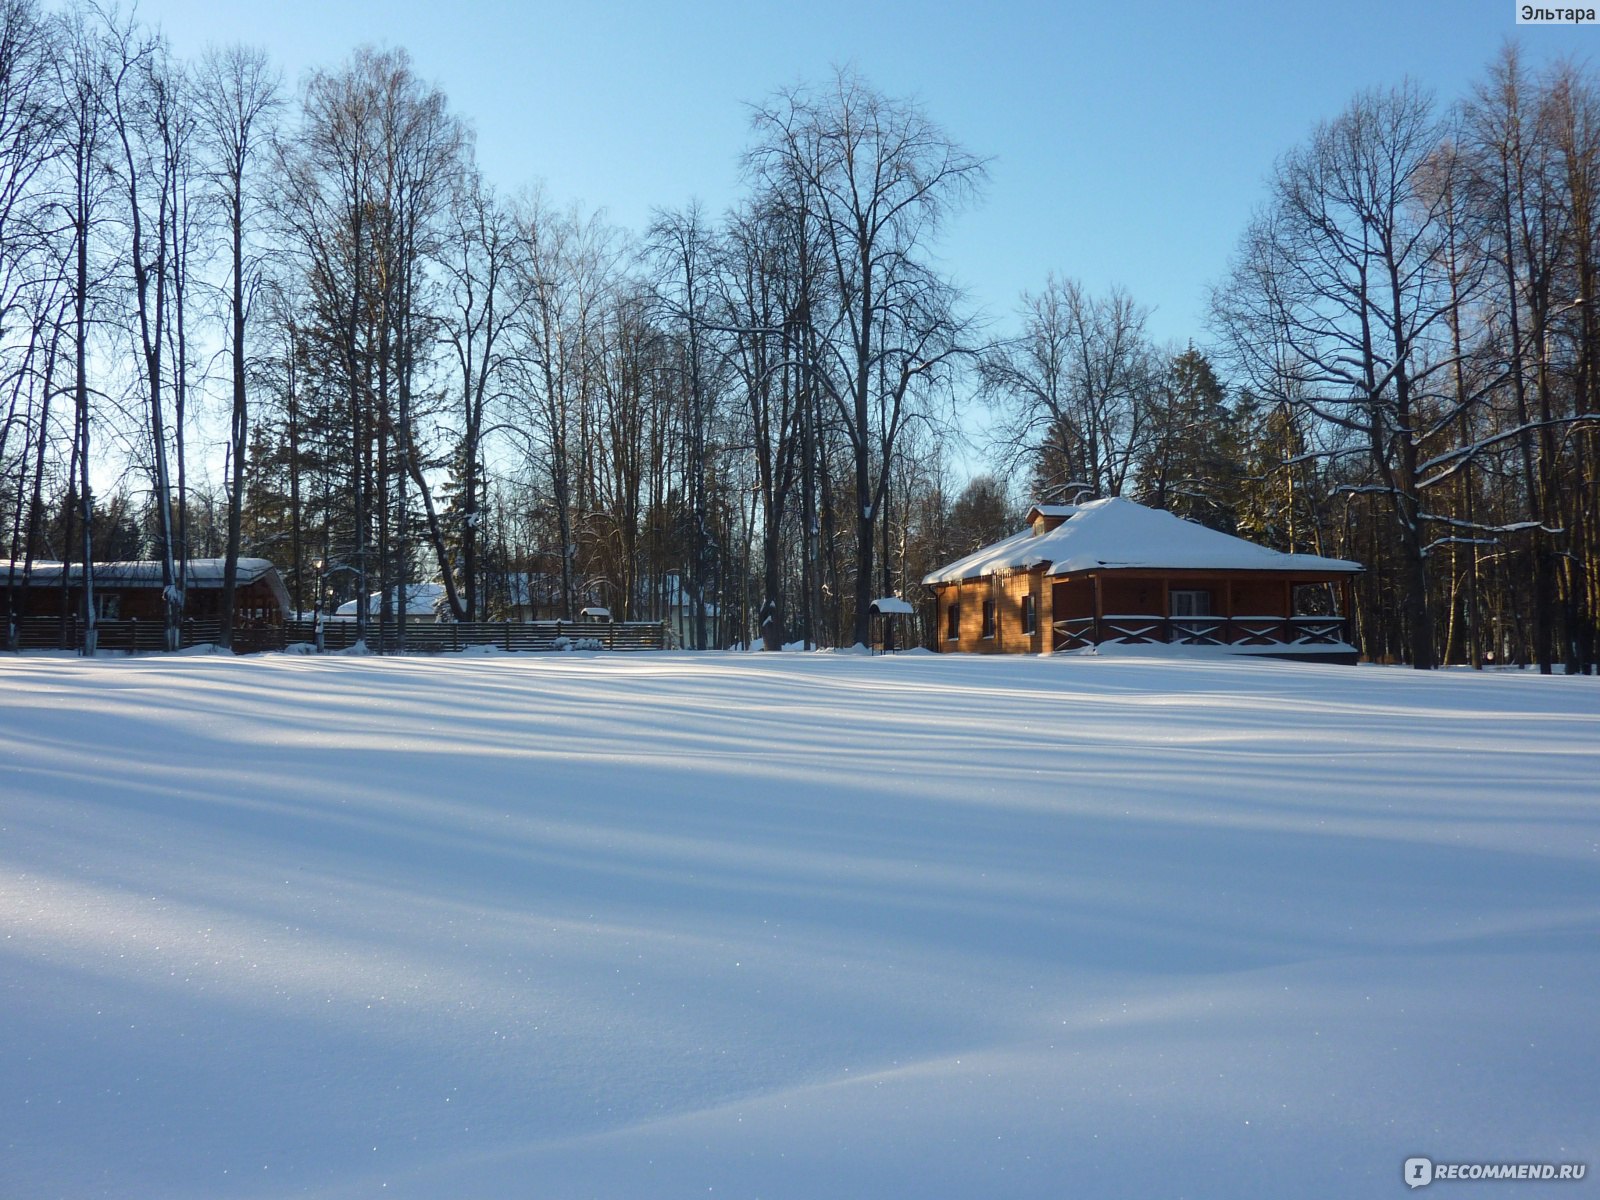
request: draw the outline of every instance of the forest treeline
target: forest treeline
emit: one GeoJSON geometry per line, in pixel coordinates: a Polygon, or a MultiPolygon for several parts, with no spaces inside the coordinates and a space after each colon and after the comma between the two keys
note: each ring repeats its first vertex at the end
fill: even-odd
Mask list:
{"type": "MultiPolygon", "coordinates": [[[[263,53],[235,46],[182,62],[158,33],[111,9],[0,0],[0,513],[14,577],[38,561],[160,560],[172,636],[183,616],[187,560],[247,556],[277,562],[298,610],[377,593],[357,617],[404,639],[408,589],[437,580],[454,619],[493,619],[515,609],[569,617],[590,604],[639,620],[686,610],[690,645],[863,642],[874,596],[921,596],[923,573],[1015,528],[1024,504],[1122,494],[1278,547],[1361,560],[1356,630],[1368,655],[1417,664],[1521,660],[1591,670],[1597,661],[1596,339],[1595,280],[1600,108],[1593,78],[1573,65],[1528,72],[1510,47],[1460,103],[1443,106],[1409,85],[1363,95],[1281,159],[1194,345],[1159,346],[1136,299],[1050,276],[1004,332],[973,311],[936,256],[945,220],[982,196],[986,161],[955,143],[917,103],[884,95],[848,70],[753,104],[740,199],[727,213],[661,208],[644,230],[623,231],[532,186],[501,192],[476,167],[471,128],[401,50],[362,49],[289,89],[263,53]],[[976,412],[988,413],[996,474],[958,482],[956,447],[976,412]]],[[[12,587],[6,635],[14,640],[28,591],[12,587]]]]}

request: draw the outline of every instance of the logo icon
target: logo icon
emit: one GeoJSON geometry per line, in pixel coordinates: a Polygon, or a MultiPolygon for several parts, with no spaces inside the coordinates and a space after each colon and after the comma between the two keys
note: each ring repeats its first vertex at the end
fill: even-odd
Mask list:
{"type": "Polygon", "coordinates": [[[1429,1185],[1433,1182],[1434,1174],[1434,1168],[1431,1159],[1424,1157],[1412,1157],[1405,1161],[1403,1169],[1403,1179],[1407,1186],[1413,1189],[1429,1185]]]}

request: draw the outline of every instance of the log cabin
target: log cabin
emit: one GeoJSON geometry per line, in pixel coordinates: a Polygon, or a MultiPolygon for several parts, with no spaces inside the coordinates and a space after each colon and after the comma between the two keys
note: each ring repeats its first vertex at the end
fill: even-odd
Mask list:
{"type": "MultiPolygon", "coordinates": [[[[55,618],[82,615],[83,565],[36,561],[24,572],[24,563],[0,561],[0,614],[12,611],[12,592],[16,592],[18,618],[55,618]]],[[[164,616],[162,563],[153,561],[94,563],[93,588],[97,620],[163,622],[164,616]]],[[[274,564],[262,558],[239,558],[237,567],[233,617],[236,624],[282,624],[291,609],[291,600],[274,564]]],[[[188,560],[184,612],[187,619],[215,619],[220,615],[225,560],[219,557],[188,560]]]]}
{"type": "Polygon", "coordinates": [[[936,649],[949,652],[1024,653],[1100,652],[1129,647],[1350,663],[1357,660],[1346,617],[1352,610],[1351,580],[1363,570],[1358,563],[1313,555],[1282,553],[1119,497],[1074,505],[1036,505],[1027,514],[1027,528],[928,574],[922,582],[937,595],[936,649]]]}

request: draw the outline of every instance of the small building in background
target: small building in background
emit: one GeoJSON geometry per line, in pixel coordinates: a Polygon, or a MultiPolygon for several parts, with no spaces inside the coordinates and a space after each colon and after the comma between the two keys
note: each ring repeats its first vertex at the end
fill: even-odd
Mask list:
{"type": "MultiPolygon", "coordinates": [[[[662,579],[665,620],[671,644],[679,648],[692,648],[697,646],[697,624],[696,595],[677,572],[667,572],[662,579]]],[[[719,608],[714,601],[707,599],[703,604],[708,648],[716,648],[719,608]]]]}
{"type": "MultiPolygon", "coordinates": [[[[407,584],[405,612],[408,618],[432,621],[448,619],[449,609],[444,584],[430,583],[407,584]]],[[[358,614],[358,601],[350,600],[337,607],[328,619],[354,621],[358,614]]],[[[383,592],[370,593],[368,600],[368,617],[380,617],[382,610],[383,592]]],[[[392,592],[396,611],[398,607],[399,588],[392,592]]]]}
{"type": "Polygon", "coordinates": [[[1351,579],[1363,569],[1354,562],[1303,554],[1286,554],[1117,497],[1075,505],[1036,506],[1027,514],[1028,528],[928,574],[923,581],[937,597],[936,649],[982,653],[1044,653],[1163,646],[1194,650],[1353,663],[1357,658],[1346,620],[1352,610],[1351,579]]]}
{"type": "Polygon", "coordinates": [[[480,583],[490,619],[523,622],[558,619],[562,614],[561,577],[548,572],[508,571],[486,573],[480,583]]]}

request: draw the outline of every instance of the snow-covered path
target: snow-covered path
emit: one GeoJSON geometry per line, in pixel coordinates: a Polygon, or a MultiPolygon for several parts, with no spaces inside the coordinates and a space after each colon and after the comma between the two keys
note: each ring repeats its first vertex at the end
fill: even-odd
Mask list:
{"type": "Polygon", "coordinates": [[[1399,1196],[1407,1156],[1591,1163],[1581,1185],[1447,1184],[1433,1191],[1595,1195],[1600,1155],[1600,681],[1245,662],[676,655],[425,658],[0,658],[0,1197],[226,1197],[1399,1196]]]}

